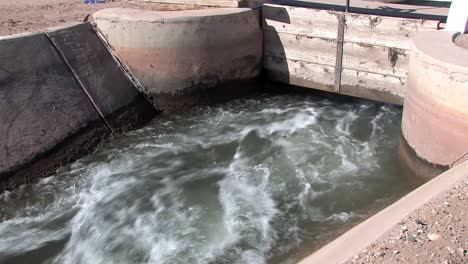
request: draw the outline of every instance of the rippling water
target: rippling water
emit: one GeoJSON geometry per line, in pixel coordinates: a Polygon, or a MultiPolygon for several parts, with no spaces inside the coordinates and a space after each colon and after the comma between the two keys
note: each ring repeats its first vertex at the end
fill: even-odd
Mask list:
{"type": "Polygon", "coordinates": [[[399,161],[397,151],[399,141],[401,110],[392,106],[365,102],[345,102],[304,95],[262,95],[254,99],[243,99],[220,106],[195,110],[186,114],[160,115],[144,128],[109,140],[94,153],[62,169],[55,175],[33,184],[0,195],[0,263],[244,263],[292,263],[359,221],[423,183],[422,179],[416,177],[399,161]]]}

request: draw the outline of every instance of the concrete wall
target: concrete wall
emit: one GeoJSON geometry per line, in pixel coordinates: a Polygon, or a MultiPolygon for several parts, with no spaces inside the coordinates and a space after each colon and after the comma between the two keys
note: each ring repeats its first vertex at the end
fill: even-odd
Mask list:
{"type": "Polygon", "coordinates": [[[132,128],[149,120],[154,115],[155,110],[126,78],[110,54],[99,40],[89,24],[85,23],[42,33],[17,35],[0,38],[0,165],[0,190],[14,187],[38,177],[49,175],[59,166],[92,151],[101,138],[116,130],[132,128]]]}
{"type": "Polygon", "coordinates": [[[363,14],[346,14],[336,11],[274,5],[263,5],[263,26],[265,42],[264,46],[265,50],[264,65],[269,79],[295,85],[366,98],[398,104],[402,104],[406,85],[408,65],[408,51],[410,47],[410,39],[416,32],[437,30],[437,21],[379,16],[363,14]],[[339,16],[345,16],[342,70],[340,75],[336,75],[338,49],[337,39],[339,26],[339,16]]]}
{"type": "Polygon", "coordinates": [[[152,96],[155,106],[161,109],[183,108],[210,101],[212,97],[227,97],[239,93],[246,88],[251,81],[256,79],[262,70],[262,32],[256,14],[253,10],[244,8],[225,8],[187,11],[164,12],[146,11],[116,8],[98,11],[93,16],[96,26],[112,47],[114,53],[127,68],[139,81],[145,91],[152,96]]]}
{"type": "Polygon", "coordinates": [[[413,40],[412,51],[410,58],[408,87],[404,105],[402,127],[403,135],[408,143],[414,150],[418,156],[432,163],[445,166],[451,166],[467,157],[468,151],[468,50],[459,47],[454,44],[452,38],[454,33],[439,31],[418,34],[413,40]]]}

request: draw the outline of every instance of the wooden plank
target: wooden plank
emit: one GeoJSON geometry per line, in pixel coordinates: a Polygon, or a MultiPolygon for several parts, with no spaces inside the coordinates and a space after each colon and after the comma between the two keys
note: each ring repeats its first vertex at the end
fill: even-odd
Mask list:
{"type": "Polygon", "coordinates": [[[345,42],[344,47],[343,68],[348,69],[353,69],[373,73],[403,78],[407,79],[408,63],[409,57],[408,55],[409,51],[401,49],[378,46],[366,45],[362,44],[345,42]]]}
{"type": "Polygon", "coordinates": [[[264,66],[269,73],[267,77],[271,80],[279,81],[284,83],[322,90],[335,92],[337,91],[334,87],[334,67],[332,66],[321,65],[308,62],[289,60],[282,58],[277,58],[268,56],[264,56],[264,66]]]}
{"type": "Polygon", "coordinates": [[[330,40],[282,33],[272,32],[264,32],[264,54],[268,56],[311,62],[318,64],[330,66],[334,66],[335,62],[336,42],[330,40]]]}
{"type": "Polygon", "coordinates": [[[347,69],[343,69],[342,74],[340,91],[336,90],[334,84],[334,67],[295,60],[289,60],[282,58],[277,58],[266,56],[264,59],[264,63],[267,74],[267,79],[293,85],[332,92],[338,92],[343,94],[385,102],[402,105],[406,86],[405,79],[396,77],[347,69]]]}
{"type": "Polygon", "coordinates": [[[347,14],[346,19],[347,25],[345,35],[346,42],[361,43],[389,47],[394,47],[402,49],[410,49],[410,40],[416,33],[426,31],[437,30],[437,21],[417,19],[399,18],[378,16],[359,14],[347,14]]]}
{"type": "MultiPolygon", "coordinates": [[[[410,49],[410,38],[418,32],[436,30],[438,21],[430,20],[399,18],[367,15],[363,14],[355,14],[351,13],[346,15],[346,24],[345,41],[350,42],[389,47],[394,47],[402,49],[410,49]]],[[[327,38],[332,40],[336,39],[338,20],[337,16],[342,13],[328,10],[323,10],[294,7],[289,7],[273,5],[264,5],[263,10],[263,26],[264,30],[313,37],[327,38]]]]}
{"type": "Polygon", "coordinates": [[[264,5],[262,9],[263,30],[266,31],[280,32],[285,33],[304,36],[325,38],[332,39],[336,39],[338,20],[334,12],[321,10],[273,5],[264,5]]]}
{"type": "MultiPolygon", "coordinates": [[[[264,54],[267,56],[277,57],[304,61],[322,65],[333,66],[335,65],[336,42],[332,40],[273,32],[264,32],[264,54]]],[[[409,51],[385,47],[345,42],[344,47],[343,68],[352,69],[404,78],[407,76],[408,59],[407,54],[409,51]]]]}
{"type": "Polygon", "coordinates": [[[347,69],[343,69],[342,74],[340,93],[353,96],[402,105],[406,86],[406,79],[390,76],[347,69]]]}

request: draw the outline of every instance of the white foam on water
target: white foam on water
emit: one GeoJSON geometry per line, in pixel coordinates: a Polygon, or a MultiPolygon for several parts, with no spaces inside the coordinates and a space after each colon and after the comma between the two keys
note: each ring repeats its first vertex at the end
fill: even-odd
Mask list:
{"type": "Polygon", "coordinates": [[[313,240],[320,236],[307,226],[324,224],[332,226],[356,220],[362,217],[347,197],[366,188],[367,179],[379,177],[384,180],[379,161],[388,146],[398,143],[388,131],[397,121],[400,111],[388,106],[338,104],[324,99],[285,96],[262,99],[237,101],[223,106],[194,111],[191,115],[168,115],[142,129],[118,136],[91,155],[63,169],[55,176],[45,179],[34,185],[1,194],[0,200],[9,206],[0,209],[0,260],[42,248],[53,241],[62,240],[66,243],[56,256],[50,256],[51,263],[185,263],[270,263],[272,259],[288,254],[298,248],[304,240],[313,240]]]}

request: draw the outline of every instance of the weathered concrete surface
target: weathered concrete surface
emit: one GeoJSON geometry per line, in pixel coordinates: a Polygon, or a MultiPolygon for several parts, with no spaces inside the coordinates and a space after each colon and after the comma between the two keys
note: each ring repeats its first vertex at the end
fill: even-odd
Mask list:
{"type": "MultiPolygon", "coordinates": [[[[253,10],[244,8],[222,8],[202,10],[165,12],[144,11],[128,9],[108,9],[97,12],[93,15],[97,27],[113,48],[114,53],[128,69],[139,81],[147,93],[151,95],[155,105],[162,109],[173,109],[202,103],[209,98],[210,91],[226,84],[235,82],[246,83],[254,79],[260,74],[262,67],[262,34],[256,14],[253,10]]],[[[245,84],[235,89],[246,88],[245,84]]],[[[237,91],[228,91],[232,93],[237,91]]]]}
{"type": "Polygon", "coordinates": [[[330,243],[320,249],[308,257],[299,262],[299,264],[307,264],[324,263],[337,264],[346,263],[368,246],[386,234],[403,219],[413,212],[439,195],[443,193],[468,176],[468,161],[463,163],[445,172],[408,194],[396,202],[345,233],[330,243]]]}
{"type": "Polygon", "coordinates": [[[142,95],[128,78],[126,78],[119,66],[114,60],[89,23],[81,23],[76,25],[54,30],[47,32],[48,36],[76,73],[80,81],[95,103],[96,106],[110,124],[114,131],[119,130],[129,130],[149,121],[155,115],[155,110],[149,101],[142,95]]]}
{"type": "Polygon", "coordinates": [[[263,8],[264,47],[265,51],[264,63],[269,79],[297,85],[398,104],[402,104],[403,100],[408,66],[408,61],[407,57],[411,36],[420,31],[431,31],[437,29],[437,21],[379,16],[363,14],[345,14],[346,20],[343,53],[343,60],[340,87],[334,86],[337,49],[338,15],[345,15],[336,11],[273,5],[266,4],[263,8]]]}
{"type": "Polygon", "coordinates": [[[436,32],[428,32],[417,35],[413,40],[413,49],[410,60],[409,71],[409,84],[405,99],[402,125],[403,135],[410,146],[414,149],[418,156],[432,163],[445,166],[450,166],[468,152],[468,51],[456,46],[452,41],[453,33],[440,31],[436,32]]]}
{"type": "MultiPolygon", "coordinates": [[[[83,148],[92,147],[92,139],[96,134],[107,133],[107,129],[103,129],[103,124],[90,102],[78,85],[70,71],[62,61],[44,34],[40,33],[0,39],[0,173],[0,181],[5,182],[8,178],[13,177],[20,183],[24,180],[14,175],[16,171],[37,159],[67,139],[79,133],[83,133],[86,138],[83,142],[90,140],[91,146],[78,146],[83,148]],[[86,127],[92,127],[90,132],[84,132],[86,127]]],[[[33,174],[42,175],[50,172],[50,167],[55,167],[71,157],[64,156],[51,163],[52,166],[39,167],[33,174]]]]}
{"type": "Polygon", "coordinates": [[[147,121],[155,114],[155,110],[123,75],[109,53],[94,33],[89,24],[79,24],[73,26],[47,32],[48,36],[43,33],[17,35],[0,38],[0,190],[13,188],[37,178],[49,175],[60,166],[76,159],[92,151],[103,138],[111,133],[96,109],[100,109],[115,131],[133,128],[147,121]],[[84,92],[83,86],[87,89],[91,98],[84,92]]]}

